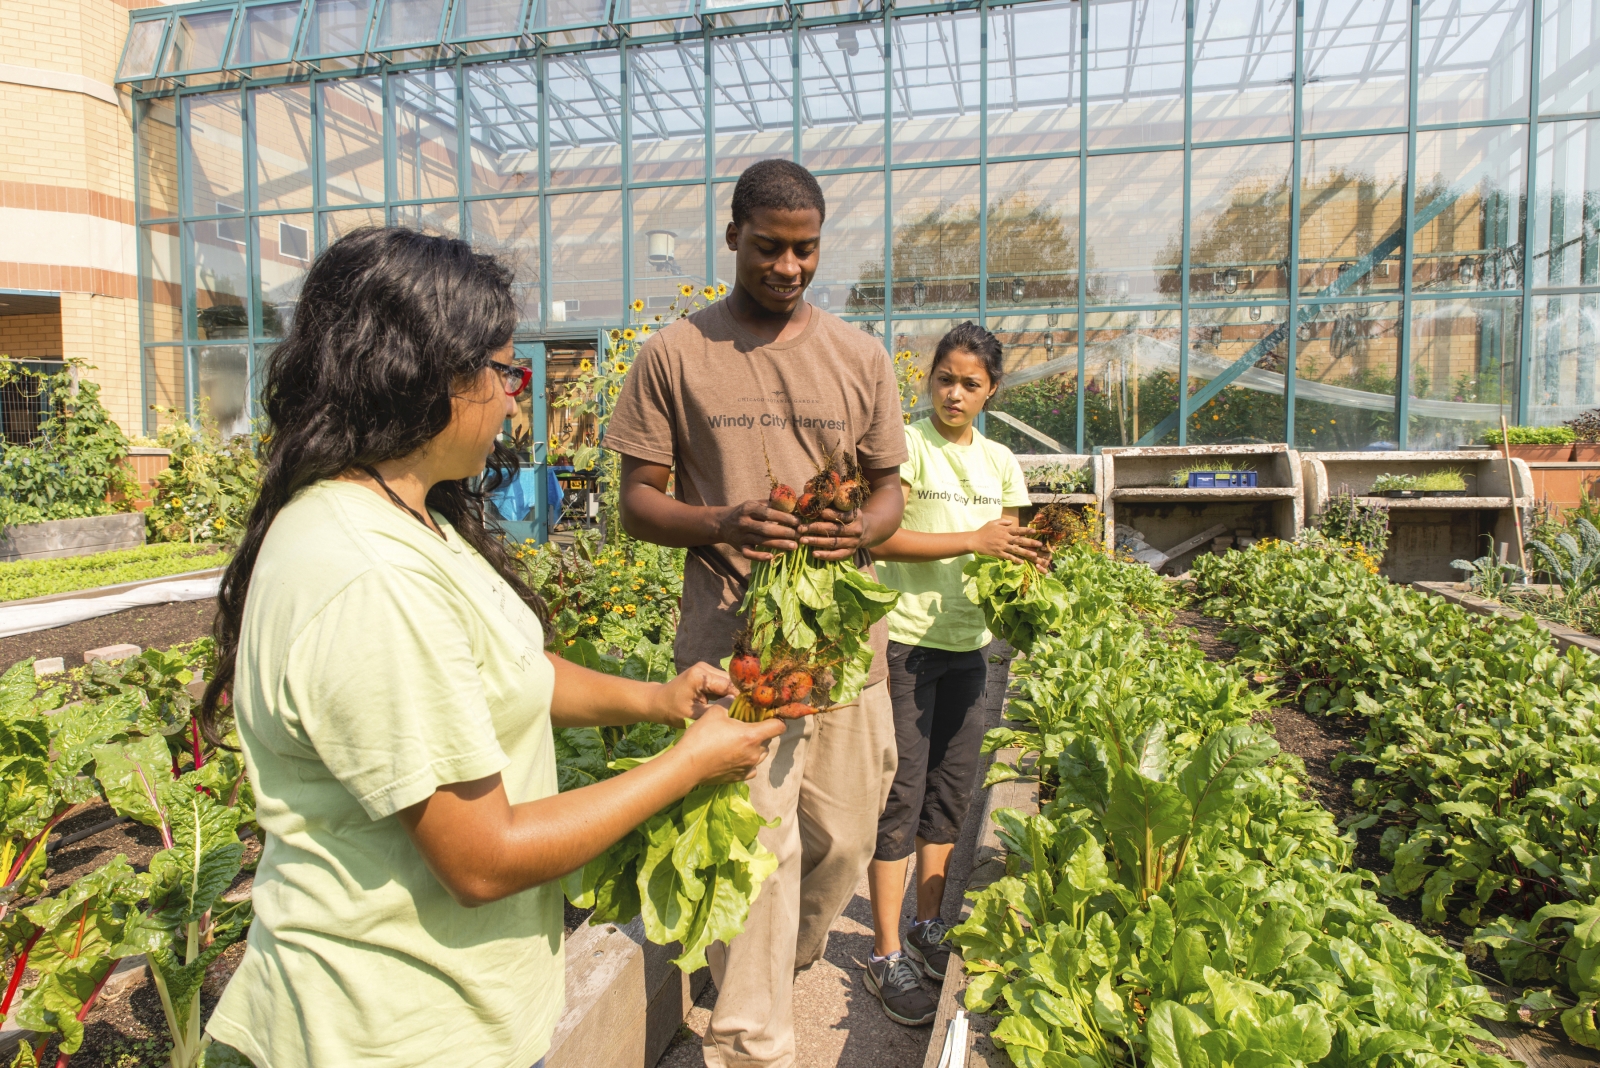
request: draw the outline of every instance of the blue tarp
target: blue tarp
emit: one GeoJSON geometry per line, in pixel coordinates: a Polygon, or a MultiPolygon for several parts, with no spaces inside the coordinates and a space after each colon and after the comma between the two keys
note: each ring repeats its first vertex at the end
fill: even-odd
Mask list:
{"type": "MultiPolygon", "coordinates": [[[[503,485],[489,497],[502,518],[513,521],[518,521],[528,518],[534,507],[536,480],[540,469],[531,466],[519,469],[516,477],[503,485]]],[[[555,471],[547,467],[543,469],[547,482],[547,500],[551,519],[560,514],[564,497],[563,490],[555,471]]]]}

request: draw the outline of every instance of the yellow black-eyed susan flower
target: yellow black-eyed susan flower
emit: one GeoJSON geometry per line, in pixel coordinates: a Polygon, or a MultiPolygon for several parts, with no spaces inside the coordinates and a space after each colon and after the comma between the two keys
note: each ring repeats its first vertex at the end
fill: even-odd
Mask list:
{"type": "Polygon", "coordinates": [[[728,289],[727,285],[723,283],[719,283],[716,288],[716,292],[718,296],[722,296],[726,294],[728,289]]]}
{"type": "Polygon", "coordinates": [[[645,303],[642,299],[636,299],[632,302],[631,307],[634,312],[644,311],[645,303]]]}
{"type": "Polygon", "coordinates": [[[701,296],[708,300],[714,299],[718,295],[715,289],[711,286],[707,286],[702,289],[701,296]]]}
{"type": "Polygon", "coordinates": [[[621,339],[621,332],[613,328],[609,333],[610,340],[614,342],[621,339]]]}
{"type": "Polygon", "coordinates": [[[622,340],[627,341],[633,341],[637,336],[635,331],[631,328],[627,328],[621,331],[622,340]]]}
{"type": "Polygon", "coordinates": [[[679,286],[680,294],[684,296],[692,296],[694,292],[694,287],[690,284],[686,283],[679,286]]]}

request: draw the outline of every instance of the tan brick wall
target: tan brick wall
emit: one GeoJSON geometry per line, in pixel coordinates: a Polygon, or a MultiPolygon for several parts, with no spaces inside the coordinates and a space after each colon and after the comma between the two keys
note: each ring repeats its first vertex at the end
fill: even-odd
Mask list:
{"type": "MultiPolygon", "coordinates": [[[[0,206],[86,214],[131,225],[134,181],[131,101],[123,92],[118,106],[79,92],[0,83],[0,206]]],[[[0,351],[81,358],[94,368],[88,375],[103,386],[102,397],[113,416],[131,433],[143,430],[135,278],[124,272],[51,263],[49,249],[7,249],[0,267],[0,287],[60,291],[61,316],[0,317],[0,351]]],[[[154,6],[158,0],[0,0],[0,25],[5,26],[0,62],[78,75],[111,86],[133,9],[154,6]]]]}
{"type": "Polygon", "coordinates": [[[33,358],[60,358],[62,354],[62,335],[60,317],[54,314],[0,316],[0,354],[20,359],[33,358]]]}

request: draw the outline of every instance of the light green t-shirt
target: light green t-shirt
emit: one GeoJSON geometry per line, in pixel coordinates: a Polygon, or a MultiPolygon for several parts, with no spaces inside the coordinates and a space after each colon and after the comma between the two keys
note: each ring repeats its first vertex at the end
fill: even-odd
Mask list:
{"type": "Polygon", "coordinates": [[[535,800],[558,792],[549,709],[554,681],[537,618],[483,559],[440,518],[445,541],[393,504],[361,486],[325,480],[300,492],[276,517],[263,543],[246,600],[235,687],[237,721],[265,842],[253,889],[255,917],[245,954],[207,1028],[263,1068],[408,1068],[462,1059],[485,1068],[526,1068],[544,1055],[563,1005],[562,897],[557,883],[537,887],[474,910],[458,905],[429,870],[395,814],[445,785],[500,773],[511,804],[535,800]]]}
{"type": "MultiPolygon", "coordinates": [[[[971,531],[1001,517],[1004,508],[1025,507],[1030,503],[1024,475],[1010,450],[973,430],[973,441],[965,447],[949,443],[927,417],[905,428],[909,458],[901,467],[901,479],[908,487],[902,527],[924,533],[953,533],[971,531]]],[[[966,597],[962,569],[972,554],[951,559],[921,563],[879,562],[877,568],[880,581],[902,593],[888,620],[890,641],[963,653],[982,648],[991,640],[980,608],[966,597]]]]}

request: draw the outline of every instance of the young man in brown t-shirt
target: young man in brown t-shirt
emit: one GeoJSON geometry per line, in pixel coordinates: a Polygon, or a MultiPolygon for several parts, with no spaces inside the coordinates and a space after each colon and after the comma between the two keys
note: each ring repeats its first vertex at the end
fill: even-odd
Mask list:
{"type": "MultiPolygon", "coordinates": [[[[736,282],[726,299],[669,326],[648,341],[622,387],[603,442],[622,456],[621,515],[626,531],[649,542],[688,548],[681,619],[674,644],[678,664],[719,663],[730,654],[752,561],[805,544],[819,559],[859,559],[898,528],[903,506],[898,467],[907,457],[897,384],[887,352],[868,335],[804,301],[818,263],[826,202],[812,174],[788,160],[764,160],[745,171],[735,189],[726,240],[736,255],[736,282]],[[852,449],[873,492],[850,523],[833,511],[811,525],[767,507],[770,475],[795,487],[815,473],[827,453],[852,449]]],[[[872,629],[873,666],[857,703],[791,722],[751,782],[751,800],[761,815],[782,821],[761,836],[780,866],[762,888],[742,934],[708,954],[719,994],[703,1050],[711,1068],[789,1068],[796,1063],[791,992],[794,973],[822,957],[828,930],[854,892],[873,853],[877,823],[896,769],[897,753],[886,680],[886,630],[882,622],[872,629]]]]}

